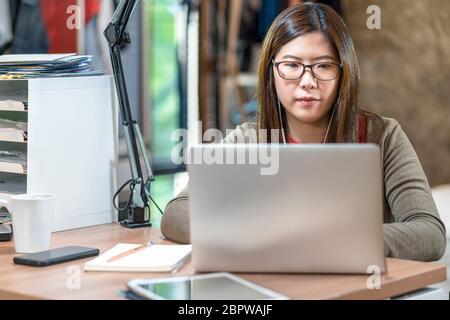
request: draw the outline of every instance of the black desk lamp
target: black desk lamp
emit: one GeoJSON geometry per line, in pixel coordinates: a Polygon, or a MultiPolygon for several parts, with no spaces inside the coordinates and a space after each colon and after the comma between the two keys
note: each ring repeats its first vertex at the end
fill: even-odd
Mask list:
{"type": "Polygon", "coordinates": [[[115,200],[119,193],[128,185],[130,186],[131,196],[125,207],[116,209],[120,211],[126,211],[128,218],[120,223],[125,227],[134,228],[151,226],[150,221],[150,210],[149,199],[153,200],[150,195],[150,186],[154,178],[146,152],[143,138],[136,120],[133,120],[126,86],[121,56],[121,48],[122,44],[131,42],[129,34],[125,30],[130,17],[136,5],[138,0],[122,0],[119,4],[113,16],[104,33],[109,45],[113,71],[115,82],[117,89],[121,115],[127,145],[132,178],[123,185],[117,192],[113,200],[115,206],[115,200]],[[143,157],[148,176],[144,178],[140,160],[138,145],[143,157]]]}

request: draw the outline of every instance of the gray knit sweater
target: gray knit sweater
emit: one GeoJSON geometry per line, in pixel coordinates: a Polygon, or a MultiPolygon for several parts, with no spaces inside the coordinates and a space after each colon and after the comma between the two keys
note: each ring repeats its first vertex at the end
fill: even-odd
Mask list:
{"type": "MultiPolygon", "coordinates": [[[[385,198],[384,213],[384,235],[386,256],[396,258],[427,261],[439,260],[445,252],[446,242],[446,231],[444,225],[440,219],[436,206],[433,200],[428,182],[415,151],[397,121],[392,119],[370,116],[367,120],[366,142],[379,144],[383,161],[385,198]]],[[[168,203],[161,221],[161,231],[166,238],[179,242],[190,243],[189,226],[189,205],[188,186],[182,192],[168,203]]],[[[239,126],[225,138],[224,143],[233,143],[236,137],[248,136],[245,131],[255,127],[251,122],[239,126]]]]}

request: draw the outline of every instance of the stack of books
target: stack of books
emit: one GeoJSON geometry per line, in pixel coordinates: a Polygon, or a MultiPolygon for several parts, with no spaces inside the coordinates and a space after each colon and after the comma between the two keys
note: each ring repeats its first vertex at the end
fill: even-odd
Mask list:
{"type": "Polygon", "coordinates": [[[0,56],[0,79],[16,79],[31,78],[54,77],[86,76],[93,75],[99,75],[103,74],[103,71],[94,71],[92,65],[92,56],[87,55],[67,54],[33,54],[31,55],[4,55],[0,56]]]}

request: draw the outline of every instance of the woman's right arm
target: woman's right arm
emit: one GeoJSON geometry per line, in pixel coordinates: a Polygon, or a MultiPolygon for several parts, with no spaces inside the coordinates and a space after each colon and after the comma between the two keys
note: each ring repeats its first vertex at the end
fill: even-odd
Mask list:
{"type": "MultiPolygon", "coordinates": [[[[185,243],[190,243],[189,205],[188,185],[174,198],[168,203],[164,211],[161,222],[161,233],[168,239],[176,242],[185,243]]],[[[221,143],[256,142],[256,132],[252,124],[246,123],[240,125],[222,140],[221,143]]]]}

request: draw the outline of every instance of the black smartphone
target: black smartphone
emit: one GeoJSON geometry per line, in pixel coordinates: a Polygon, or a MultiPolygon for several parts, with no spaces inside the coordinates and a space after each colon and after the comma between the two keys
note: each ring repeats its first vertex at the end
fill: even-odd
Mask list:
{"type": "Polygon", "coordinates": [[[69,261],[95,256],[99,255],[99,249],[86,247],[76,246],[68,246],[40,252],[18,256],[13,258],[14,263],[19,264],[39,267],[52,265],[69,261]]]}

